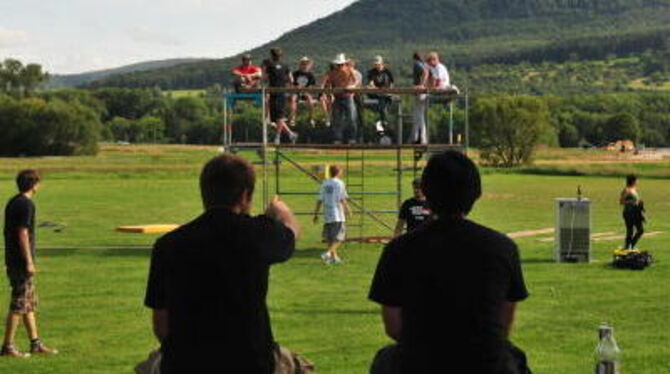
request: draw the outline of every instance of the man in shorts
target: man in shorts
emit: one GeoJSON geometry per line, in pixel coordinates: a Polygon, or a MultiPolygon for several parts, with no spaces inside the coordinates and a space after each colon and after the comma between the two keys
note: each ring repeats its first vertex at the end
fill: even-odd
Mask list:
{"type": "Polygon", "coordinates": [[[38,333],[35,314],[37,307],[37,297],[35,292],[34,277],[36,272],[35,261],[35,214],[36,210],[32,198],[39,188],[40,177],[36,170],[24,170],[19,173],[16,179],[19,193],[7,202],[5,213],[4,234],[5,246],[5,264],[11,288],[11,299],[7,318],[3,344],[0,352],[1,356],[24,358],[34,354],[57,354],[57,350],[47,347],[40,339],[38,333]],[[14,343],[15,334],[22,319],[25,326],[30,340],[30,353],[25,353],[18,350],[14,343]]]}
{"type": "Polygon", "coordinates": [[[406,232],[412,232],[423,224],[430,221],[432,217],[432,213],[429,207],[425,196],[421,188],[421,178],[415,178],[412,184],[414,193],[414,197],[407,200],[402,204],[399,215],[394,234],[395,237],[402,235],[406,227],[406,232]]]}
{"type": "Polygon", "coordinates": [[[342,262],[338,254],[338,249],[346,238],[346,217],[351,215],[350,209],[348,205],[348,196],[345,184],[340,178],[342,174],[342,169],[336,165],[331,165],[329,168],[330,178],[325,180],[321,186],[319,195],[314,214],[314,223],[318,222],[319,215],[322,205],[324,209],[324,215],[323,238],[327,245],[327,251],[321,255],[322,260],[327,264],[341,264],[342,262]]]}
{"type": "MultiPolygon", "coordinates": [[[[299,61],[299,69],[293,72],[293,85],[297,88],[307,88],[316,86],[316,77],[312,71],[313,67],[313,62],[306,56],[299,61]]],[[[307,103],[310,111],[309,119],[312,126],[316,125],[313,118],[313,109],[317,102],[311,94],[307,93],[303,93],[299,95],[297,94],[292,95],[291,100],[291,118],[289,123],[295,123],[299,101],[302,100],[307,103]]]]}
{"type": "MultiPolygon", "coordinates": [[[[287,126],[286,103],[286,93],[271,93],[269,96],[269,104],[270,120],[276,127],[276,132],[275,143],[278,144],[281,142],[281,135],[285,133],[293,144],[297,141],[298,134],[294,132],[287,126]]],[[[277,47],[270,50],[271,58],[263,63],[270,88],[286,88],[292,86],[292,77],[288,66],[282,61],[283,51],[277,47]]]]}
{"type": "Polygon", "coordinates": [[[233,84],[236,92],[239,92],[243,89],[250,89],[259,88],[262,76],[262,69],[252,63],[251,55],[246,54],[241,57],[241,65],[233,68],[232,73],[234,76],[233,84]]]}

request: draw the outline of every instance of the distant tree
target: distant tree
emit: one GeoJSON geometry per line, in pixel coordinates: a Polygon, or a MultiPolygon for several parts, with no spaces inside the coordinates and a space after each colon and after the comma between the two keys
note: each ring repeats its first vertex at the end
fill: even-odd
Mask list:
{"type": "Polygon", "coordinates": [[[604,123],[604,135],[606,140],[611,142],[621,140],[631,140],[636,143],[640,138],[641,132],[639,121],[629,113],[620,113],[612,116],[604,123]]]}
{"type": "Polygon", "coordinates": [[[0,91],[16,97],[23,97],[32,95],[40,85],[46,82],[49,78],[48,73],[44,72],[41,65],[37,64],[30,64],[24,65],[21,61],[14,59],[7,59],[0,63],[0,91]]]}
{"type": "Polygon", "coordinates": [[[491,166],[512,167],[530,162],[534,151],[540,140],[549,127],[549,111],[545,102],[538,98],[523,96],[500,96],[491,98],[481,99],[477,101],[472,110],[472,120],[476,135],[479,139],[482,160],[491,166]]]}

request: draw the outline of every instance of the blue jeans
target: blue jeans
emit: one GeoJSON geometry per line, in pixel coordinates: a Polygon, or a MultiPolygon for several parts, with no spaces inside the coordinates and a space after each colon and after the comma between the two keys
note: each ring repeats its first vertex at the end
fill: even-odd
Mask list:
{"type": "Polygon", "coordinates": [[[351,97],[336,97],[333,103],[332,112],[332,121],[333,141],[338,142],[345,142],[356,141],[357,131],[357,112],[353,96],[351,97]]]}

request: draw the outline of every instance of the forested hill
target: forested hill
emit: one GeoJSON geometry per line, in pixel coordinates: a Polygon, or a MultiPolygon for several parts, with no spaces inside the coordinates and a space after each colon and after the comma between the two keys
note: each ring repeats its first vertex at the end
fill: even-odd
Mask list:
{"type": "MultiPolygon", "coordinates": [[[[341,11],[290,32],[278,39],[251,51],[259,60],[266,55],[269,46],[281,46],[291,61],[303,55],[314,57],[321,68],[338,52],[346,52],[366,65],[375,54],[382,54],[405,75],[411,52],[417,49],[440,51],[453,69],[467,69],[485,64],[505,64],[555,62],[582,60],[599,60],[640,55],[643,51],[663,48],[670,35],[670,0],[365,0],[361,0],[341,11]]],[[[91,86],[159,86],[165,89],[186,88],[202,88],[215,83],[226,83],[230,77],[228,71],[237,58],[183,64],[174,67],[116,75],[94,82],[91,86]]]]}
{"type": "Polygon", "coordinates": [[[128,65],[116,68],[92,71],[78,74],[58,74],[52,75],[47,85],[47,88],[75,87],[87,84],[93,81],[101,79],[109,76],[133,72],[139,72],[172,67],[177,65],[202,61],[205,59],[193,58],[181,58],[179,59],[172,59],[144,62],[128,65]]]}

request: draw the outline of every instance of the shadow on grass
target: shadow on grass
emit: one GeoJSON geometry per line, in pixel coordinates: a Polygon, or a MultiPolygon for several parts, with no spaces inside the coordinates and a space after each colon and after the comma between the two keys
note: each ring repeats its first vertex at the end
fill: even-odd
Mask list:
{"type": "Polygon", "coordinates": [[[317,308],[313,309],[289,309],[283,308],[279,309],[273,308],[269,308],[272,313],[294,314],[309,315],[375,315],[379,314],[379,309],[321,309],[317,308]]]}
{"type": "Polygon", "coordinates": [[[38,248],[38,257],[65,257],[83,253],[92,254],[103,256],[119,256],[124,257],[128,256],[145,257],[150,255],[151,247],[137,245],[139,246],[126,246],[122,247],[108,246],[87,246],[67,248],[68,247],[48,247],[38,248]]]}
{"type": "Polygon", "coordinates": [[[551,258],[531,258],[527,259],[522,259],[521,262],[523,264],[541,264],[556,263],[555,259],[551,258]]]}
{"type": "Polygon", "coordinates": [[[101,255],[107,257],[140,257],[145,258],[151,256],[152,247],[142,246],[135,247],[122,247],[110,248],[105,250],[101,252],[101,255]]]}
{"type": "Polygon", "coordinates": [[[292,257],[295,258],[315,258],[320,259],[320,255],[325,251],[325,248],[308,248],[304,249],[297,249],[294,253],[292,257]]]}

